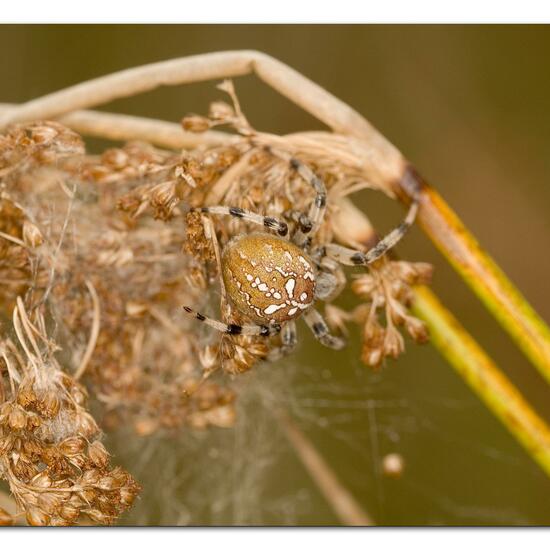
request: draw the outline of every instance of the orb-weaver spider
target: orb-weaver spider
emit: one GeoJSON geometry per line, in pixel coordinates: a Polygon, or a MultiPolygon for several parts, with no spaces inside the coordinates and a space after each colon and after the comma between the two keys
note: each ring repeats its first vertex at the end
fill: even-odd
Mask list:
{"type": "Polygon", "coordinates": [[[418,200],[413,200],[404,221],[365,253],[335,244],[312,247],[312,237],[322,224],[326,210],[327,194],[324,182],[305,164],[295,158],[285,156],[290,165],[314,190],[316,194],[308,213],[292,212],[290,217],[295,221],[296,229],[291,235],[286,222],[273,217],[264,216],[238,207],[218,206],[195,208],[190,210],[207,214],[233,216],[262,226],[276,234],[257,232],[235,236],[224,248],[221,259],[222,276],[231,304],[252,323],[243,325],[229,324],[213,319],[184,306],[185,311],[218,331],[232,335],[254,335],[269,336],[281,332],[282,352],[287,354],[296,344],[297,340],[295,320],[302,315],[317,340],[327,347],[341,349],[345,344],[344,340],[331,334],[326,322],[320,313],[313,307],[316,301],[322,301],[333,295],[339,281],[335,274],[341,269],[339,264],[355,266],[367,265],[377,260],[398,243],[413,223],[418,209],[418,200]]]}

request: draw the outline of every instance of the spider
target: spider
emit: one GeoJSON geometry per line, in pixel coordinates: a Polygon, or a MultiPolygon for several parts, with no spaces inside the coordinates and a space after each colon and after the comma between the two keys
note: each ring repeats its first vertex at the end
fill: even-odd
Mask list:
{"type": "Polygon", "coordinates": [[[292,156],[264,148],[289,162],[291,169],[297,172],[315,191],[315,197],[307,214],[296,211],[287,212],[286,217],[294,222],[295,231],[291,234],[285,221],[239,208],[220,205],[189,209],[192,211],[221,216],[232,216],[262,226],[270,232],[256,232],[238,235],[232,238],[224,248],[221,259],[222,278],[231,304],[252,323],[243,325],[223,323],[184,306],[185,311],[214,329],[230,335],[269,336],[281,333],[281,353],[288,354],[297,344],[296,320],[301,316],[320,343],[329,348],[340,349],[345,346],[345,340],[331,334],[325,320],[314,306],[317,301],[325,301],[336,294],[339,284],[340,264],[351,266],[366,266],[377,260],[398,243],[414,222],[418,208],[418,199],[413,199],[405,219],[366,253],[332,243],[313,247],[312,237],[322,224],[326,210],[327,194],[324,182],[308,166],[292,156]]]}

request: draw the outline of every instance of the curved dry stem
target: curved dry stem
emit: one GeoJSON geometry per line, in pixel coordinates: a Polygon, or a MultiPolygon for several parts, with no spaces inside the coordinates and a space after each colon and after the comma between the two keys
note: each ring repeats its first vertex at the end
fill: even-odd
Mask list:
{"type": "Polygon", "coordinates": [[[257,51],[241,50],[209,53],[149,64],[121,71],[87,81],[23,104],[0,116],[0,127],[15,122],[57,117],[76,110],[104,104],[119,98],[136,95],[166,85],[179,85],[194,82],[234,77],[254,73],[272,87],[336,131],[347,133],[353,128],[370,135],[385,142],[386,146],[393,147],[371,127],[363,117],[343,102],[293,69],[270,56],[257,51]]]}
{"type": "MultiPolygon", "coordinates": [[[[57,120],[80,134],[95,137],[116,141],[144,141],[160,147],[171,149],[193,149],[199,147],[206,147],[224,145],[240,138],[224,132],[212,130],[200,134],[184,131],[181,125],[176,123],[142,117],[95,111],[85,110],[72,112],[62,116],[57,120]]],[[[0,103],[0,117],[16,108],[15,104],[0,103]]]]}
{"type": "Polygon", "coordinates": [[[85,283],[92,299],[93,313],[92,325],[89,340],[85,352],[74,375],[74,380],[79,380],[86,370],[95,348],[99,334],[101,323],[100,304],[97,292],[91,281],[86,280],[85,283]]]}

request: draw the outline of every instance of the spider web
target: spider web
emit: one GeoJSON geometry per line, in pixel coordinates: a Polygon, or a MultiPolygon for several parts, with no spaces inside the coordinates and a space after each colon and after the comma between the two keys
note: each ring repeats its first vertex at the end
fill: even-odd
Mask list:
{"type": "Polygon", "coordinates": [[[128,467],[144,486],[142,497],[124,523],[148,525],[339,525],[339,520],[290,446],[275,412],[284,409],[317,448],[342,483],[378,525],[523,525],[544,523],[548,480],[446,365],[439,360],[437,376],[433,376],[434,351],[426,346],[376,374],[357,362],[357,343],[353,338],[348,352],[327,352],[309,338],[300,353],[286,362],[263,365],[238,378],[238,420],[234,429],[219,429],[141,440],[130,434],[116,433],[108,443],[118,461],[128,467]],[[387,478],[381,465],[385,454],[398,452],[406,464],[400,479],[387,478]],[[421,388],[407,386],[411,375],[421,388]],[[425,385],[426,373],[434,380],[433,386],[425,385]],[[444,385],[438,384],[437,377],[446,380],[444,385]]]}

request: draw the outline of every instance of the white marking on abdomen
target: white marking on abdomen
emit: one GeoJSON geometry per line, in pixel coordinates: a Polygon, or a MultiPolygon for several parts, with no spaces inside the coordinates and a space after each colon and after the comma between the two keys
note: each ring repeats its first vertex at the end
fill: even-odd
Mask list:
{"type": "Polygon", "coordinates": [[[264,313],[268,315],[272,314],[279,310],[280,309],[287,307],[287,305],[285,304],[281,304],[279,305],[275,304],[271,304],[266,308],[264,309],[264,313]]]}
{"type": "Polygon", "coordinates": [[[295,286],[295,280],[291,278],[285,284],[285,288],[290,299],[291,297],[292,299],[295,286]]]}

